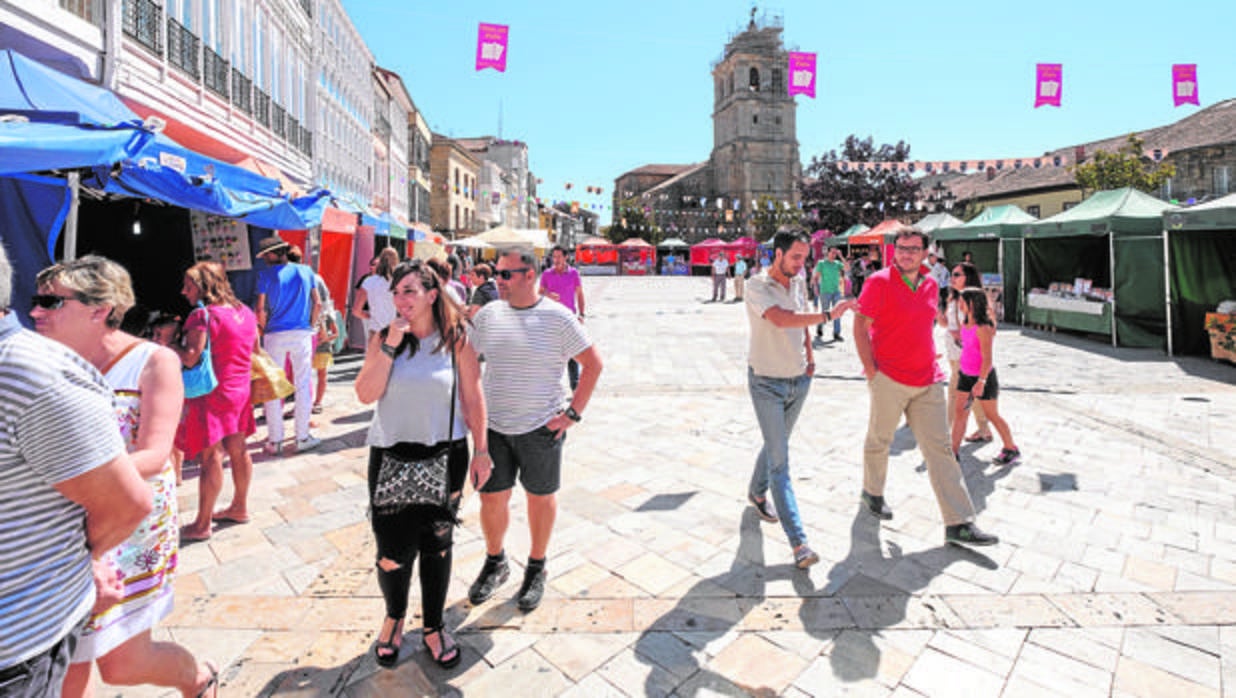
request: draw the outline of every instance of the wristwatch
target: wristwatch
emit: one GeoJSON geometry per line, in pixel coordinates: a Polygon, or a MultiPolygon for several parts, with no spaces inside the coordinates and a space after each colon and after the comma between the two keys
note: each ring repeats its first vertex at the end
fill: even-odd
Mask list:
{"type": "Polygon", "coordinates": [[[571,406],[569,406],[564,410],[563,414],[573,421],[575,422],[579,422],[582,420],[582,416],[571,406]]]}

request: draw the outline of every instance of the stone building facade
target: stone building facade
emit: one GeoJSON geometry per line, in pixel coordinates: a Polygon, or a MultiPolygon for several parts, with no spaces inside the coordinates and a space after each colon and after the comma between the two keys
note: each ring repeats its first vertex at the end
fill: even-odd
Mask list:
{"type": "Polygon", "coordinates": [[[756,18],[754,14],[745,29],[732,36],[711,71],[714,86],[713,149],[708,160],[702,163],[645,165],[622,174],[615,181],[613,198],[614,224],[621,225],[625,209],[632,205],[663,234],[693,242],[709,237],[733,238],[754,233],[752,212],[758,201],[773,200],[781,206],[798,206],[801,169],[796,131],[796,103],[787,90],[788,55],[782,41],[783,23],[779,17],[756,18]]]}
{"type": "Polygon", "coordinates": [[[433,134],[430,152],[430,168],[433,193],[430,198],[431,224],[434,230],[452,237],[463,237],[475,232],[477,224],[477,187],[481,163],[468,149],[455,140],[439,134],[433,134]]]}

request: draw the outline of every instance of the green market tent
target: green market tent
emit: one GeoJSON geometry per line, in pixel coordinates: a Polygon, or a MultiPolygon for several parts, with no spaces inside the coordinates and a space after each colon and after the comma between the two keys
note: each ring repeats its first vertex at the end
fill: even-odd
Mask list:
{"type": "Polygon", "coordinates": [[[1022,297],[1025,291],[1022,285],[1023,231],[1025,226],[1038,220],[1015,205],[1002,205],[985,209],[970,221],[960,225],[940,228],[932,233],[933,240],[940,249],[948,263],[960,262],[963,252],[970,251],[979,271],[997,270],[1001,273],[1004,290],[1004,307],[1006,320],[1020,319],[1022,297]]]}
{"type": "Polygon", "coordinates": [[[1131,187],[1097,192],[1075,207],[1024,227],[1025,285],[1045,287],[1052,282],[1084,278],[1092,279],[1095,287],[1111,287],[1115,301],[1111,332],[1113,346],[1165,347],[1166,324],[1163,237],[1163,213],[1176,207],[1131,187]]]}
{"type": "Polygon", "coordinates": [[[914,225],[924,232],[933,235],[936,230],[942,228],[962,225],[963,221],[946,212],[936,212],[928,215],[916,222],[914,225]]]}
{"type": "Polygon", "coordinates": [[[848,245],[848,238],[852,235],[858,235],[870,229],[869,227],[860,223],[856,223],[843,232],[826,240],[825,245],[829,247],[839,247],[848,245]]]}
{"type": "Polygon", "coordinates": [[[1166,273],[1168,284],[1168,353],[1209,355],[1209,338],[1204,326],[1205,314],[1212,311],[1223,300],[1236,299],[1236,193],[1196,206],[1173,210],[1164,214],[1165,246],[1167,253],[1166,273]]]}

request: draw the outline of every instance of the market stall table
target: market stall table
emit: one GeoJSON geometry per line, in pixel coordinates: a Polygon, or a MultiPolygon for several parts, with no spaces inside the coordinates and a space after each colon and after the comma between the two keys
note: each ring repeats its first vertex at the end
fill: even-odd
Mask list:
{"type": "Polygon", "coordinates": [[[1112,330],[1112,303],[1075,298],[1070,298],[1032,293],[1026,297],[1025,318],[1026,324],[1073,330],[1097,334],[1110,335],[1112,330]]]}

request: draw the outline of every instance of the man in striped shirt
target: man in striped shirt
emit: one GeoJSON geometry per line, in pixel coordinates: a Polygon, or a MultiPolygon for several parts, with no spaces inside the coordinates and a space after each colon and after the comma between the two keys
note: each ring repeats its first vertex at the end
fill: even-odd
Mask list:
{"type": "MultiPolygon", "coordinates": [[[[0,531],[0,599],[3,603],[0,638],[0,696],[58,696],[78,634],[91,611],[105,608],[120,599],[120,582],[100,559],[130,534],[152,508],[152,494],[126,455],[113,409],[111,390],[97,371],[67,347],[22,328],[10,309],[12,270],[0,244],[0,399],[6,417],[0,423],[0,531]]],[[[79,298],[44,295],[35,297],[35,304],[52,312],[69,303],[81,303],[79,298]]]]}
{"type": "Polygon", "coordinates": [[[489,425],[488,436],[493,473],[481,490],[481,520],[488,556],[476,581],[470,588],[469,597],[473,605],[485,602],[508,577],[510,572],[503,545],[509,522],[509,499],[517,476],[526,491],[531,543],[529,561],[516,603],[526,612],[539,606],[546,582],[545,557],[557,510],[556,493],[560,484],[561,455],[566,431],[581,419],[602,370],[601,357],[572,311],[560,303],[538,295],[536,261],[530,249],[513,249],[502,253],[497,262],[496,274],[500,300],[486,304],[475,316],[471,340],[485,359],[483,382],[489,425]],[[561,380],[568,360],[574,358],[582,368],[574,394],[569,396],[561,380]]]}

